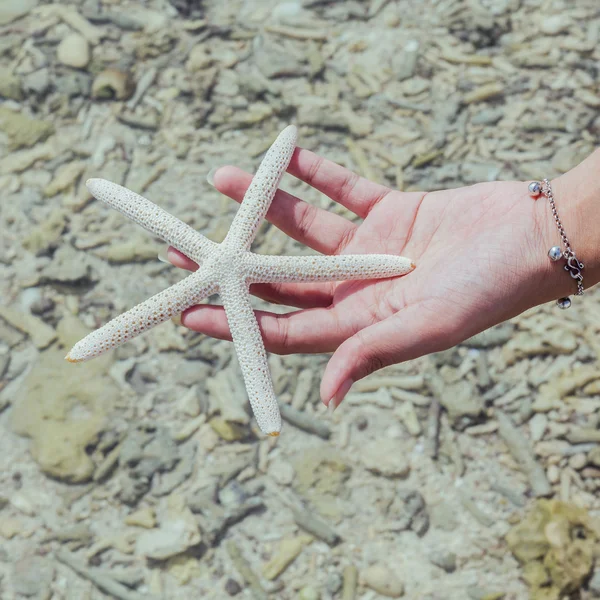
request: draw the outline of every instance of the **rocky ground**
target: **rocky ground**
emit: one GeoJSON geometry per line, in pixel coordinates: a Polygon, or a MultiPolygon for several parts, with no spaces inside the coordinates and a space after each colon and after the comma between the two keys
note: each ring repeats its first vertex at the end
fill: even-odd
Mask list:
{"type": "MultiPolygon", "coordinates": [[[[152,0],[148,2],[3,0],[0,4],[0,295],[0,595],[2,599],[190,598],[373,599],[402,596],[422,600],[600,598],[600,571],[594,575],[600,505],[600,311],[598,290],[589,292],[564,313],[552,305],[542,306],[446,352],[384,370],[357,384],[335,416],[327,415],[317,395],[326,356],[269,357],[286,424],[280,439],[264,439],[252,423],[231,344],[207,339],[168,322],[106,356],[81,365],[66,364],[64,352],[85,333],[181,278],[181,272],[157,259],[161,244],[125,218],[90,198],[83,183],[88,176],[103,177],[137,190],[218,242],[224,236],[236,206],[205,182],[209,169],[229,162],[253,171],[277,133],[291,121],[299,126],[300,143],[373,179],[404,189],[433,189],[489,180],[554,176],[574,166],[597,146],[600,131],[598,75],[600,16],[597,0],[249,1],[152,0]]],[[[260,253],[303,253],[307,250],[266,225],[255,244],[260,253]]],[[[329,210],[344,211],[289,178],[282,185],[329,210]]]]}

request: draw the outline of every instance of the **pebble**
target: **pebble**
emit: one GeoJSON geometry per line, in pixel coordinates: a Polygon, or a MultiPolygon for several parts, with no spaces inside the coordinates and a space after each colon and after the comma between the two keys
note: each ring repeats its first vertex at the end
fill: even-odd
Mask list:
{"type": "Polygon", "coordinates": [[[0,25],[5,25],[25,15],[38,4],[39,0],[3,0],[0,3],[0,25]]]}
{"type": "Polygon", "coordinates": [[[235,596],[239,594],[242,590],[242,588],[238,582],[232,578],[228,578],[225,584],[225,589],[226,593],[230,596],[235,596]]]}
{"type": "Polygon", "coordinates": [[[398,440],[394,439],[378,439],[368,442],[363,446],[361,454],[361,459],[366,468],[375,473],[387,477],[406,477],[410,470],[410,465],[408,461],[405,457],[406,451],[405,445],[398,440]]]}
{"type": "Polygon", "coordinates": [[[127,525],[142,527],[147,529],[151,529],[155,527],[157,522],[156,519],[156,514],[154,508],[146,507],[128,515],[123,522],[127,525]]]}
{"type": "Polygon", "coordinates": [[[47,592],[51,585],[55,575],[55,568],[49,559],[39,556],[26,556],[15,563],[13,569],[12,583],[15,591],[23,596],[41,598],[46,597],[47,592]]]}
{"type": "Polygon", "coordinates": [[[567,15],[559,14],[544,17],[539,21],[540,30],[543,34],[550,35],[556,35],[565,31],[570,27],[570,20],[567,15]]]}
{"type": "Polygon", "coordinates": [[[433,564],[439,567],[448,573],[451,573],[455,571],[457,566],[457,559],[456,555],[452,552],[441,550],[432,552],[429,558],[432,563],[433,564]]]}
{"type": "Polygon", "coordinates": [[[0,518],[0,536],[6,539],[11,539],[18,534],[24,530],[23,524],[20,519],[5,516],[0,518]]]}
{"type": "Polygon", "coordinates": [[[200,543],[201,539],[200,533],[195,525],[191,523],[189,519],[177,518],[162,523],[158,529],[154,529],[141,533],[136,540],[135,551],[138,556],[143,556],[159,560],[163,560],[175,556],[200,543]]]}
{"type": "Polygon", "coordinates": [[[281,485],[291,485],[295,476],[295,470],[291,463],[282,459],[275,459],[270,461],[267,473],[275,481],[281,485]]]}
{"type": "Polygon", "coordinates": [[[262,572],[265,579],[270,580],[274,580],[286,570],[299,555],[304,547],[313,540],[312,536],[306,535],[302,535],[291,538],[288,538],[281,541],[277,549],[270,560],[263,565],[262,572]]]}
{"type": "Polygon", "coordinates": [[[540,441],[543,437],[547,427],[548,423],[548,419],[544,413],[538,413],[533,415],[529,422],[530,435],[532,442],[536,442],[540,441]]]}
{"type": "Polygon", "coordinates": [[[2,97],[18,101],[22,98],[21,80],[8,69],[4,68],[0,68],[0,97],[2,97]]]}
{"type": "Polygon", "coordinates": [[[63,64],[70,67],[82,69],[86,67],[90,60],[90,50],[88,42],[83,36],[77,33],[72,33],[64,38],[59,44],[57,48],[57,59],[63,64]]]}
{"type": "Polygon", "coordinates": [[[414,405],[410,402],[406,401],[401,404],[394,410],[395,414],[402,422],[410,434],[416,437],[421,434],[422,430],[414,405]]]}
{"type": "Polygon", "coordinates": [[[404,595],[404,586],[402,582],[390,568],[380,564],[374,564],[361,571],[360,575],[362,582],[365,586],[386,597],[393,598],[398,598],[404,595]]]}
{"type": "Polygon", "coordinates": [[[586,466],[587,462],[587,458],[585,454],[581,453],[577,453],[569,458],[569,466],[576,470],[581,470],[586,466]]]}
{"type": "Polygon", "coordinates": [[[430,508],[430,519],[432,527],[441,529],[450,532],[455,530],[458,526],[458,522],[456,510],[451,505],[446,502],[442,502],[430,508]]]}
{"type": "Polygon", "coordinates": [[[298,596],[298,600],[321,600],[321,595],[317,589],[311,586],[306,586],[299,591],[298,596]]]}
{"type": "Polygon", "coordinates": [[[559,482],[560,478],[560,470],[558,466],[553,464],[548,467],[547,471],[547,475],[548,481],[552,484],[556,484],[559,482]]]}

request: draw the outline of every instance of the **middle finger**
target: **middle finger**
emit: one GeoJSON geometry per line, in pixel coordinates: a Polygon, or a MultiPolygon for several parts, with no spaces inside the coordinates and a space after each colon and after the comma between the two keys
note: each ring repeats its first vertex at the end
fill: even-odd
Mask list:
{"type": "MultiPolygon", "coordinates": [[[[332,255],[338,252],[347,240],[352,238],[357,226],[343,217],[307,203],[293,195],[279,189],[276,193],[273,201],[266,216],[268,220],[285,233],[299,242],[324,254],[332,255]]],[[[240,203],[252,179],[251,175],[236,167],[230,166],[225,166],[218,169],[213,176],[214,185],[217,190],[240,203]]]]}

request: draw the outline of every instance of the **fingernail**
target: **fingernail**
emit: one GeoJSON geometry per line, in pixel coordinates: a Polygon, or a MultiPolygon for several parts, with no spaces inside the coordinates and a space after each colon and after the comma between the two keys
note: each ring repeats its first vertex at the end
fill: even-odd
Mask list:
{"type": "Polygon", "coordinates": [[[328,405],[328,409],[331,414],[339,406],[350,389],[354,382],[350,377],[341,384],[336,393],[331,399],[328,405]]]}
{"type": "Polygon", "coordinates": [[[220,167],[214,167],[212,168],[211,168],[206,177],[207,182],[212,186],[214,187],[215,186],[214,181],[214,176],[217,171],[220,167]]]}
{"type": "Polygon", "coordinates": [[[169,245],[165,245],[159,252],[157,257],[159,261],[166,263],[171,264],[168,258],[168,251],[169,245]]]}
{"type": "Polygon", "coordinates": [[[171,316],[171,320],[174,324],[179,326],[182,325],[182,318],[181,314],[177,314],[172,317],[171,316]]]}

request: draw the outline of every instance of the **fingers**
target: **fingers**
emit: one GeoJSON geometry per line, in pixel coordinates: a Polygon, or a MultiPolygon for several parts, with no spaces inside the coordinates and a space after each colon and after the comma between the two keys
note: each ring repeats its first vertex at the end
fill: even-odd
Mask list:
{"type": "Polygon", "coordinates": [[[432,315],[431,311],[425,309],[420,305],[416,304],[407,307],[386,319],[363,329],[348,339],[339,346],[327,364],[320,388],[321,398],[324,403],[335,402],[334,407],[338,406],[354,382],[384,367],[416,358],[420,356],[445,349],[453,345],[450,340],[456,339],[456,344],[460,341],[453,326],[432,326],[437,317],[441,322],[440,315],[432,315]]]}
{"type": "Polygon", "coordinates": [[[251,294],[268,302],[299,308],[328,307],[331,303],[335,284],[331,283],[322,283],[302,283],[254,284],[250,286],[250,290],[251,294]]]}
{"type": "MultiPolygon", "coordinates": [[[[335,311],[325,308],[314,308],[280,315],[263,311],[255,311],[262,337],[267,351],[280,354],[329,352],[336,348],[348,334],[340,325],[335,311]]],[[[231,335],[223,307],[211,305],[199,305],[186,310],[182,315],[181,324],[191,329],[219,339],[231,340],[231,335]]]]}
{"type": "Polygon", "coordinates": [[[288,172],[323,193],[336,202],[341,204],[362,218],[366,217],[375,204],[391,191],[388,187],[372,182],[333,162],[305,149],[297,148],[293,155],[288,168],[288,172]]]}
{"type": "Polygon", "coordinates": [[[198,268],[198,264],[173,247],[169,246],[166,252],[166,256],[167,260],[175,266],[189,271],[196,271],[198,268]]]}
{"type": "MultiPolygon", "coordinates": [[[[278,190],[266,216],[268,220],[285,233],[300,242],[324,254],[334,254],[339,247],[347,240],[351,238],[357,226],[340,216],[309,204],[286,192],[278,190]]],[[[230,166],[225,166],[218,169],[212,177],[216,189],[240,203],[252,179],[251,175],[238,168],[230,166]]]]}

